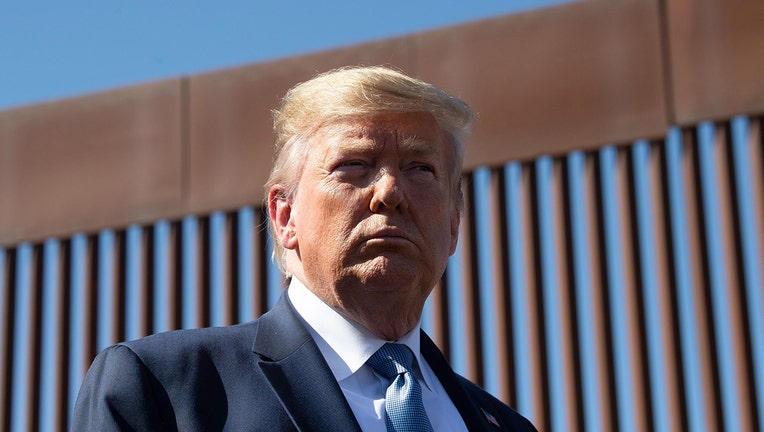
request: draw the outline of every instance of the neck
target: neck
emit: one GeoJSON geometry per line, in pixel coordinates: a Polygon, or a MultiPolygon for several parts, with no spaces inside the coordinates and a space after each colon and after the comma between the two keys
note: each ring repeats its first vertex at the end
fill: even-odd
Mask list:
{"type": "Polygon", "coordinates": [[[405,335],[418,326],[421,314],[417,314],[409,317],[403,316],[395,316],[391,313],[379,315],[366,312],[360,313],[346,309],[339,309],[333,306],[332,307],[345,317],[359,323],[373,334],[379,338],[386,341],[396,341],[400,339],[405,335]]]}
{"type": "Polygon", "coordinates": [[[426,286],[420,281],[361,281],[354,277],[342,278],[338,280],[322,280],[318,278],[308,278],[301,267],[292,273],[300,281],[323,302],[343,316],[360,324],[376,336],[384,340],[391,341],[397,340],[413,329],[418,326],[425,301],[435,284],[426,286]]]}

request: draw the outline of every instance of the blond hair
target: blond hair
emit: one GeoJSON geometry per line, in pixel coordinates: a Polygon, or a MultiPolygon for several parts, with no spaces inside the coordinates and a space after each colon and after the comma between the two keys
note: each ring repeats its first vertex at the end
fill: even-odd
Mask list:
{"type": "MultiPolygon", "coordinates": [[[[448,161],[454,192],[461,208],[461,174],[463,154],[463,140],[470,131],[474,120],[474,115],[470,107],[463,101],[427,83],[411,77],[388,67],[378,66],[366,67],[356,66],[336,69],[321,74],[290,89],[283,98],[279,108],[273,112],[275,143],[273,166],[265,186],[265,197],[275,185],[283,189],[279,199],[290,199],[294,197],[311,142],[309,138],[322,127],[354,117],[359,117],[382,113],[406,113],[423,112],[430,113],[450,139],[450,157],[448,161]]],[[[288,276],[283,260],[284,250],[275,239],[273,256],[282,272],[288,276]]],[[[269,228],[273,235],[273,226],[269,223],[269,228]]]]}

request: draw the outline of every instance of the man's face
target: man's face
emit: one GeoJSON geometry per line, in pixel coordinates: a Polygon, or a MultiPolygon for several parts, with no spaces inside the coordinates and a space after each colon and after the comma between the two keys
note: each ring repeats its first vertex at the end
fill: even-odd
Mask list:
{"type": "Polygon", "coordinates": [[[277,229],[277,235],[285,248],[296,252],[287,262],[290,270],[330,306],[353,317],[368,313],[378,303],[405,308],[418,319],[425,299],[444,271],[448,257],[455,249],[458,235],[459,213],[449,166],[449,143],[431,115],[423,113],[395,113],[376,115],[324,127],[313,136],[296,193],[291,203],[282,205],[282,221],[286,229],[277,229]]]}

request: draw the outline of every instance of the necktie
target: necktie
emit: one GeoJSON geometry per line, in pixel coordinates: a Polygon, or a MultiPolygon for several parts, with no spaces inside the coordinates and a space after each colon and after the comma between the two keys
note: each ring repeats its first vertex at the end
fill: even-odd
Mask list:
{"type": "Polygon", "coordinates": [[[387,343],[374,354],[367,362],[377,373],[386,378],[390,383],[386,391],[385,401],[386,411],[386,423],[388,432],[403,431],[433,431],[432,427],[424,409],[420,385],[411,371],[413,354],[407,346],[402,344],[387,343]]]}

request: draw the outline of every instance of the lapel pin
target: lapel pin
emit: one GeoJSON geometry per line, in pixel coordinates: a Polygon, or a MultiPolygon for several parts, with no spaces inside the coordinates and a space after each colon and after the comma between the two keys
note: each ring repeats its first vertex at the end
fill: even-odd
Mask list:
{"type": "Polygon", "coordinates": [[[484,409],[482,407],[481,410],[488,422],[495,426],[500,428],[501,427],[496,418],[491,414],[484,409]]]}

